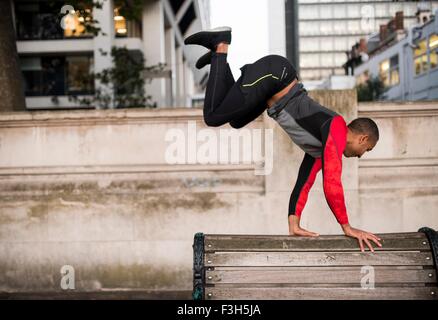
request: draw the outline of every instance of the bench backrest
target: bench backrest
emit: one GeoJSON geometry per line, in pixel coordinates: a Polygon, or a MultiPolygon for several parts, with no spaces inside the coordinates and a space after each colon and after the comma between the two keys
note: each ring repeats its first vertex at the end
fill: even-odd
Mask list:
{"type": "Polygon", "coordinates": [[[436,299],[438,295],[437,285],[436,252],[431,242],[436,241],[437,233],[431,229],[425,228],[421,232],[382,234],[378,235],[382,240],[382,248],[375,248],[376,253],[360,252],[356,239],[340,236],[321,236],[317,238],[297,237],[278,235],[234,235],[196,234],[193,247],[194,251],[194,299],[418,299],[436,299]]]}

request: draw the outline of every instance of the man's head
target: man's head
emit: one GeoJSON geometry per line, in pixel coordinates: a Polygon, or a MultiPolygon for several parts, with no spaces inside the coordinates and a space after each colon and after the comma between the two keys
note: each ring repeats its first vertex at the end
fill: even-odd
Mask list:
{"type": "Polygon", "coordinates": [[[365,152],[370,151],[374,148],[376,144],[379,139],[379,132],[378,128],[376,124],[372,119],[368,118],[357,118],[348,124],[347,143],[343,154],[347,157],[361,157],[365,152]]]}

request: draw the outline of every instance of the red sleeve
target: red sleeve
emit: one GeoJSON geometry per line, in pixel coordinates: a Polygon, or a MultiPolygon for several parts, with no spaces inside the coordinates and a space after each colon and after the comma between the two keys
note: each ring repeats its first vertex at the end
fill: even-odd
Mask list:
{"type": "Polygon", "coordinates": [[[342,156],[346,145],[347,127],[344,119],[340,116],[335,116],[331,121],[327,132],[322,157],[323,181],[323,188],[327,202],[331,210],[334,214],[339,224],[344,224],[348,223],[348,218],[345,204],[343,187],[341,179],[342,173],[342,156]]]}
{"type": "Polygon", "coordinates": [[[315,181],[317,174],[321,168],[321,159],[317,157],[314,161],[308,176],[307,177],[304,184],[301,189],[298,196],[296,203],[295,216],[296,214],[299,218],[300,217],[303,210],[307,201],[309,192],[315,181]]]}

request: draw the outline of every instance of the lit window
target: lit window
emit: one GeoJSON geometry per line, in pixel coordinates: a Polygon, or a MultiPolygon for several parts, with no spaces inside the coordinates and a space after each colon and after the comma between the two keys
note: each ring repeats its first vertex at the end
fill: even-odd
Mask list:
{"type": "Polygon", "coordinates": [[[379,69],[379,73],[381,81],[383,82],[385,86],[389,86],[388,69],[389,71],[389,59],[387,59],[380,63],[379,69]]]}
{"type": "Polygon", "coordinates": [[[127,28],[126,21],[125,17],[120,15],[119,13],[119,9],[117,8],[115,9],[114,10],[114,23],[116,36],[122,36],[122,37],[127,35],[127,28]]]}
{"type": "Polygon", "coordinates": [[[84,22],[84,18],[79,16],[77,11],[76,11],[71,14],[69,14],[65,15],[64,20],[65,23],[64,34],[65,37],[75,37],[79,36],[83,34],[85,30],[84,25],[80,22],[84,22]]]}
{"type": "Polygon", "coordinates": [[[396,70],[392,70],[390,74],[390,83],[394,85],[395,84],[399,83],[399,74],[398,69],[396,70]]]}
{"type": "Polygon", "coordinates": [[[414,49],[414,60],[415,74],[418,75],[427,71],[428,67],[427,62],[427,47],[426,40],[422,40],[417,44],[417,48],[414,49]]]}
{"type": "Polygon", "coordinates": [[[430,61],[430,68],[436,68],[438,64],[438,35],[435,34],[430,36],[429,41],[430,61]]]}
{"type": "Polygon", "coordinates": [[[415,50],[415,56],[420,56],[418,55],[426,54],[427,50],[426,44],[426,40],[423,40],[419,42],[416,49],[415,50]]]}
{"type": "Polygon", "coordinates": [[[399,62],[398,55],[394,55],[389,59],[387,59],[381,62],[379,68],[379,72],[380,78],[386,87],[387,86],[393,86],[399,84],[400,79],[399,78],[399,62]]]}
{"type": "Polygon", "coordinates": [[[434,51],[432,52],[431,50],[430,59],[430,68],[432,69],[437,67],[438,63],[438,47],[435,47],[434,51]]]}

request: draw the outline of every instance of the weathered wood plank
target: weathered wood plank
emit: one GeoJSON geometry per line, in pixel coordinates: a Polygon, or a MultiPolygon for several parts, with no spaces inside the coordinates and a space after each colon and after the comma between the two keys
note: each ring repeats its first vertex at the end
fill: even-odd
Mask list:
{"type": "MultiPolygon", "coordinates": [[[[205,240],[224,239],[270,239],[283,240],[292,238],[304,240],[309,239],[325,239],[329,240],[338,239],[343,239],[347,237],[343,235],[322,235],[316,238],[303,237],[299,237],[282,234],[280,235],[275,235],[268,234],[264,235],[258,234],[204,234],[205,240]]],[[[421,232],[408,232],[404,233],[389,233],[379,234],[377,233],[375,234],[383,239],[397,239],[414,238],[418,238],[427,239],[426,235],[421,232]]]]}
{"type": "Polygon", "coordinates": [[[350,252],[227,252],[205,253],[205,264],[207,267],[212,266],[349,266],[358,266],[371,265],[375,266],[384,265],[416,265],[433,266],[432,254],[424,252],[382,252],[373,253],[367,252],[362,253],[350,252]]]}
{"type": "MultiPolygon", "coordinates": [[[[356,239],[344,236],[321,236],[317,238],[284,236],[236,235],[226,235],[222,236],[214,235],[206,235],[204,242],[206,252],[223,251],[320,251],[358,251],[360,250],[356,239]]],[[[426,236],[422,233],[412,233],[410,234],[388,234],[380,235],[381,239],[382,247],[373,245],[376,251],[413,250],[427,251],[431,249],[426,236]]]]}
{"type": "MultiPolygon", "coordinates": [[[[249,270],[245,268],[230,271],[222,270],[206,271],[206,283],[209,284],[249,284],[253,283],[262,284],[333,284],[339,283],[346,284],[360,284],[363,277],[369,274],[367,270],[362,271],[362,267],[348,268],[350,269],[328,267],[323,270],[313,270],[312,268],[300,269],[291,267],[288,271],[284,270],[277,270],[270,268],[270,270],[249,270]]],[[[434,270],[410,269],[404,269],[400,270],[392,269],[383,269],[374,267],[375,284],[386,283],[436,283],[436,276],[434,270]]]]}
{"type": "Polygon", "coordinates": [[[274,288],[235,288],[213,287],[205,287],[205,298],[213,300],[218,299],[222,299],[226,300],[230,299],[249,300],[256,300],[263,299],[268,300],[272,299],[279,300],[304,299],[328,300],[351,299],[363,299],[365,300],[380,299],[390,300],[395,299],[405,300],[422,299],[437,299],[437,287],[431,287],[377,287],[373,289],[353,288],[343,287],[345,288],[295,288],[282,287],[274,288]]]}
{"type": "MultiPolygon", "coordinates": [[[[304,270],[313,270],[317,271],[324,270],[330,270],[334,269],[339,270],[354,270],[358,267],[356,266],[310,266],[312,267],[307,266],[303,267],[297,266],[246,266],[242,267],[238,266],[216,266],[214,267],[207,267],[206,270],[211,271],[238,271],[243,269],[251,271],[269,271],[274,270],[281,271],[304,270]]],[[[383,270],[430,270],[434,271],[434,267],[412,266],[375,266],[375,268],[383,270]]]]}

